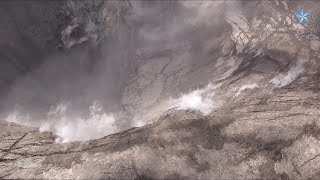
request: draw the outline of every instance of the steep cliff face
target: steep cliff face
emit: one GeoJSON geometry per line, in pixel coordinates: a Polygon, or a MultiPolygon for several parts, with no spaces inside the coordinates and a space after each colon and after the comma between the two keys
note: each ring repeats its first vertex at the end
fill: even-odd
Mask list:
{"type": "MultiPolygon", "coordinates": [[[[53,82],[53,87],[63,84],[63,88],[49,88],[52,92],[43,95],[54,94],[64,97],[71,97],[72,103],[80,107],[97,99],[110,111],[116,109],[117,114],[111,118],[101,110],[101,106],[90,106],[90,118],[85,120],[71,119],[63,114],[65,105],[52,110],[54,118],[48,119],[48,127],[39,130],[52,130],[39,133],[38,129],[7,122],[1,122],[0,147],[0,176],[7,178],[60,178],[163,179],[256,179],[260,178],[285,179],[317,179],[319,172],[319,79],[320,40],[318,30],[320,22],[318,1],[278,1],[211,1],[151,2],[125,1],[121,2],[105,1],[69,1],[65,5],[71,18],[61,31],[61,48],[67,55],[58,62],[68,59],[70,64],[53,64],[57,67],[79,64],[74,70],[78,73],[53,68],[52,72],[62,74],[63,81],[54,81],[45,73],[40,70],[34,73],[34,78],[45,74],[43,81],[53,82]],[[309,24],[300,24],[294,15],[302,8],[308,10],[312,15],[309,24]],[[105,137],[93,140],[64,143],[58,143],[62,137],[71,140],[83,140],[111,134],[105,137]],[[77,85],[68,86],[71,81],[77,85]],[[83,76],[84,71],[91,76],[83,76]],[[76,78],[67,78],[73,74],[76,78]],[[117,106],[107,106],[111,103],[117,106]]],[[[36,126],[40,123],[26,123],[16,118],[18,123],[36,126]]],[[[22,91],[10,92],[10,97],[17,97],[22,91]]],[[[83,108],[76,108],[71,113],[77,113],[83,108]]],[[[46,102],[58,102],[59,98],[46,102]]],[[[15,88],[22,86],[18,83],[15,88]]]]}

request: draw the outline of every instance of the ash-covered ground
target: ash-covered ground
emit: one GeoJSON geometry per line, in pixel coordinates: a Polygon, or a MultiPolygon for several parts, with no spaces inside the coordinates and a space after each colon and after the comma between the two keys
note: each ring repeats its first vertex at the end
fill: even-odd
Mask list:
{"type": "Polygon", "coordinates": [[[0,177],[6,178],[85,179],[317,179],[320,165],[319,124],[320,39],[319,34],[320,10],[318,1],[294,1],[284,0],[262,1],[79,1],[66,0],[45,2],[31,1],[0,1],[0,19],[2,23],[0,31],[0,88],[1,92],[0,177]],[[300,22],[296,15],[303,8],[311,15],[308,23],[300,22]]]}

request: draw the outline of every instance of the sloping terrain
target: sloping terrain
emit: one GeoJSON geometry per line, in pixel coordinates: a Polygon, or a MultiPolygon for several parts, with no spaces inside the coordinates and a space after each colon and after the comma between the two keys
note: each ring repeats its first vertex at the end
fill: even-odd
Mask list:
{"type": "MultiPolygon", "coordinates": [[[[126,34],[130,31],[135,37],[133,44],[127,43],[115,38],[121,48],[124,43],[129,50],[125,53],[123,62],[111,68],[121,67],[119,71],[107,71],[112,75],[127,72],[116,89],[121,93],[113,102],[119,102],[121,108],[117,122],[118,132],[98,139],[63,143],[57,143],[58,136],[56,132],[39,132],[38,128],[33,128],[4,121],[0,121],[0,177],[6,178],[99,179],[317,179],[319,175],[320,159],[319,125],[320,121],[319,91],[320,75],[319,68],[320,52],[319,21],[319,1],[278,1],[207,1],[203,2],[187,1],[176,4],[162,4],[157,6],[146,3],[139,6],[123,4],[104,4],[98,7],[106,7],[120,9],[143,7],[137,17],[118,11],[113,11],[112,17],[124,18],[131,17],[122,28],[98,30],[103,32],[126,34]],[[294,15],[302,8],[308,10],[312,15],[308,24],[300,24],[294,15]],[[143,8],[157,10],[169,9],[167,14],[157,19],[150,18],[153,14],[143,8]],[[159,24],[165,28],[159,29],[159,24]],[[177,25],[171,26],[174,21],[177,25]]],[[[64,44],[66,48],[94,45],[84,44],[79,38],[64,44]]],[[[93,35],[95,31],[87,31],[86,42],[101,43],[93,35]]],[[[110,18],[113,26],[119,21],[110,18]]],[[[113,49],[106,48],[110,54],[113,49]]],[[[107,60],[106,64],[115,62],[107,60]]],[[[90,21],[84,18],[83,22],[90,21]]]]}

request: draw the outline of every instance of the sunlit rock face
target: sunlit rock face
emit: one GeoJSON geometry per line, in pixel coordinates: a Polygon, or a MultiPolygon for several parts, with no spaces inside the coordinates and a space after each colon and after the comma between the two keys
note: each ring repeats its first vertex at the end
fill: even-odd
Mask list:
{"type": "Polygon", "coordinates": [[[319,26],[319,1],[287,1],[277,0],[273,1],[97,1],[53,1],[47,4],[35,3],[27,10],[28,4],[19,6],[4,2],[3,8],[8,12],[18,11],[21,15],[6,13],[3,17],[14,30],[0,32],[5,50],[0,50],[1,62],[19,62],[27,59],[29,53],[37,52],[38,60],[28,61],[34,65],[23,73],[14,76],[4,71],[0,78],[11,77],[11,82],[3,85],[7,89],[3,103],[0,139],[0,177],[6,178],[91,179],[267,179],[316,179],[319,173],[319,96],[319,26]],[[294,14],[304,7],[312,16],[309,24],[300,24],[294,14]],[[31,42],[35,42],[36,46],[25,46],[31,42]],[[16,42],[17,46],[11,46],[9,42],[16,42]],[[39,36],[30,36],[36,31],[39,36]]]}

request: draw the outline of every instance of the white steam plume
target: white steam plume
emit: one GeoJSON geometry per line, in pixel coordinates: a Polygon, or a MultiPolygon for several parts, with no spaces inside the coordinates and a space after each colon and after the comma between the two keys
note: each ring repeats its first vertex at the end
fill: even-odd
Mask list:
{"type": "Polygon", "coordinates": [[[242,87],[237,88],[237,91],[235,95],[234,96],[234,97],[238,97],[241,93],[243,91],[249,89],[253,89],[259,87],[256,83],[252,83],[254,84],[249,84],[241,86],[242,87]]]}
{"type": "Polygon", "coordinates": [[[29,120],[28,116],[23,114],[16,110],[9,114],[5,120],[9,122],[13,122],[29,126],[38,126],[40,131],[48,131],[52,132],[60,137],[57,141],[59,142],[82,141],[94,139],[101,138],[109,134],[115,133],[117,131],[117,127],[115,125],[115,118],[112,114],[108,114],[103,111],[103,107],[97,102],[94,102],[89,108],[89,115],[86,117],[75,116],[71,116],[67,113],[70,103],[61,102],[56,106],[51,107],[50,111],[47,114],[47,120],[43,121],[36,125],[29,120]]]}
{"type": "Polygon", "coordinates": [[[216,88],[220,87],[220,85],[214,86],[210,84],[205,88],[200,90],[196,90],[190,93],[182,95],[181,97],[175,100],[174,101],[174,105],[172,106],[178,109],[185,110],[189,109],[190,110],[195,110],[201,112],[204,116],[208,115],[214,111],[219,106],[214,102],[213,98],[215,94],[214,91],[216,88]]]}
{"type": "Polygon", "coordinates": [[[27,113],[21,113],[18,109],[14,109],[12,112],[7,115],[4,119],[5,121],[10,122],[16,123],[22,125],[28,126],[32,126],[32,122],[29,114],[27,113]]]}
{"type": "Polygon", "coordinates": [[[288,71],[286,75],[285,74],[281,74],[277,76],[271,80],[270,81],[275,87],[280,88],[278,87],[283,87],[288,85],[296,79],[300,74],[304,72],[305,69],[304,68],[302,65],[298,65],[298,66],[292,68],[288,71]]]}

